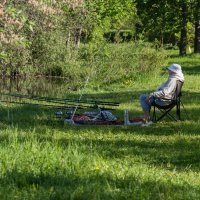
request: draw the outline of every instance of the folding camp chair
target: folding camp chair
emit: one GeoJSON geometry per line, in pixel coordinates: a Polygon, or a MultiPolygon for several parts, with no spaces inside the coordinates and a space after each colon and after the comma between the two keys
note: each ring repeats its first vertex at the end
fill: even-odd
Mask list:
{"type": "MultiPolygon", "coordinates": [[[[163,100],[167,100],[171,102],[167,105],[162,106],[157,104],[156,103],[156,98],[154,98],[154,100],[152,104],[153,106],[153,113],[152,118],[153,122],[157,122],[164,118],[165,116],[172,120],[173,121],[177,121],[181,119],[180,113],[181,95],[181,91],[183,84],[183,82],[179,81],[177,81],[176,89],[174,95],[175,96],[171,99],[167,99],[163,98],[163,100]],[[174,108],[176,108],[176,114],[174,115],[169,112],[174,108]],[[156,111],[159,110],[161,114],[160,114],[158,118],[157,115],[156,111]]],[[[183,104],[182,105],[184,108],[183,104]]],[[[162,101],[162,98],[161,99],[162,101]]]]}

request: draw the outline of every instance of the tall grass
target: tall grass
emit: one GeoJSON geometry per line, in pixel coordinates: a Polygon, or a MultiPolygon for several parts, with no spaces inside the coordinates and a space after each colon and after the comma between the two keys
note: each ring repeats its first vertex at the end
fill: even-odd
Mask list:
{"type": "Polygon", "coordinates": [[[155,73],[160,71],[160,67],[166,64],[165,60],[166,56],[165,51],[161,49],[157,51],[151,44],[143,42],[134,42],[118,44],[111,44],[103,42],[99,44],[89,44],[83,45],[80,49],[68,62],[66,67],[63,72],[66,77],[70,77],[73,84],[80,83],[87,79],[85,78],[90,76],[90,84],[93,85],[93,89],[99,89],[104,88],[113,84],[124,83],[122,84],[128,85],[139,80],[139,79],[145,75],[149,76],[151,75],[155,75],[155,73]]]}
{"type": "MultiPolygon", "coordinates": [[[[63,119],[54,118],[54,110],[24,106],[1,105],[0,111],[0,199],[72,199],[169,199],[200,199],[200,185],[200,161],[199,157],[200,143],[199,91],[198,58],[192,55],[184,58],[176,57],[174,52],[172,57],[168,60],[168,64],[176,62],[182,65],[185,76],[185,81],[182,100],[189,115],[189,120],[182,111],[182,122],[173,122],[166,120],[148,127],[120,126],[74,126],[64,125],[63,119]]],[[[138,98],[141,93],[148,93],[166,79],[167,75],[159,73],[153,77],[143,77],[137,82],[133,82],[126,87],[122,82],[106,90],[92,91],[91,88],[85,91],[84,97],[108,100],[116,100],[122,102],[116,113],[121,119],[123,115],[123,110],[128,108],[131,117],[141,115],[141,110],[138,98]]]]}

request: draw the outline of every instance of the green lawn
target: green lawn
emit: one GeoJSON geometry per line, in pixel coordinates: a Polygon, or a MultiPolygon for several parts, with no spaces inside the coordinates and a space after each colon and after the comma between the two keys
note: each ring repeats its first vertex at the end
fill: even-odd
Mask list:
{"type": "MultiPolygon", "coordinates": [[[[182,100],[188,113],[189,118],[182,112],[182,121],[178,122],[162,121],[149,127],[121,126],[74,126],[64,125],[63,120],[55,118],[53,110],[43,108],[39,109],[28,106],[19,106],[3,105],[0,109],[0,199],[53,199],[57,200],[62,199],[132,199],[155,199],[200,199],[200,114],[200,94],[199,90],[200,86],[200,56],[191,55],[184,58],[176,57],[174,52],[168,62],[181,63],[185,77],[182,100]]],[[[142,114],[138,99],[140,94],[154,90],[161,82],[167,78],[167,74],[162,76],[158,75],[155,79],[142,80],[137,83],[132,83],[127,87],[111,87],[108,92],[102,91],[97,93],[88,91],[87,96],[99,99],[117,100],[122,103],[116,113],[119,117],[123,117],[123,110],[128,108],[131,118],[142,114]]]]}

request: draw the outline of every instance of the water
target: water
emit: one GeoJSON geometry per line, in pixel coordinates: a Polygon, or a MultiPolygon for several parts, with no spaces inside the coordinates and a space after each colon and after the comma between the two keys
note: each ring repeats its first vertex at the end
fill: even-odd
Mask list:
{"type": "Polygon", "coordinates": [[[71,84],[69,80],[63,78],[59,78],[51,77],[52,78],[44,77],[30,77],[22,78],[18,77],[14,79],[10,78],[5,78],[0,80],[0,93],[13,94],[19,94],[33,96],[39,96],[62,97],[66,97],[69,93],[70,95],[78,90],[78,86],[75,86],[71,84]]]}
{"type": "Polygon", "coordinates": [[[88,111],[101,108],[106,108],[108,109],[117,107],[114,105],[109,105],[109,103],[105,104],[100,102],[96,103],[94,102],[101,101],[108,101],[112,103],[112,100],[110,100],[110,94],[105,97],[105,95],[101,96],[97,96],[96,93],[88,93],[89,89],[89,83],[88,85],[84,82],[80,84],[80,81],[76,84],[70,82],[69,80],[62,78],[32,77],[20,78],[18,77],[14,79],[6,78],[0,80],[0,103],[7,103],[19,105],[34,105],[40,106],[40,105],[51,108],[55,108],[61,110],[61,109],[68,110],[74,110],[74,113],[83,109],[87,109],[88,111]]]}
{"type": "Polygon", "coordinates": [[[77,101],[80,97],[80,93],[81,89],[76,86],[69,81],[63,78],[59,78],[51,77],[52,78],[44,77],[32,77],[20,78],[18,77],[14,79],[9,78],[5,78],[0,80],[0,103],[5,104],[9,103],[19,105],[40,105],[51,108],[64,109],[73,109],[77,105],[77,101]],[[67,98],[69,100],[63,100],[67,98]]]}

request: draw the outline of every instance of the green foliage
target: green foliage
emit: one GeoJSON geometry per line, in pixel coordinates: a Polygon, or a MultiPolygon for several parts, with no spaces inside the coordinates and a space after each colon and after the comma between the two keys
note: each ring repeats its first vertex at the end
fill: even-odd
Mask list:
{"type": "Polygon", "coordinates": [[[165,65],[165,61],[166,56],[163,49],[159,49],[157,50],[152,47],[152,45],[142,42],[135,43],[131,43],[113,44],[101,43],[101,46],[94,47],[88,46],[83,47],[80,52],[82,57],[86,62],[86,63],[90,62],[92,72],[91,73],[93,78],[94,84],[101,86],[110,84],[118,82],[125,82],[130,79],[133,82],[137,81],[140,77],[145,76],[152,76],[160,71],[161,67],[165,65]]]}
{"type": "Polygon", "coordinates": [[[7,58],[7,54],[3,52],[1,52],[0,55],[0,60],[6,60],[7,58]]]}
{"type": "Polygon", "coordinates": [[[1,53],[0,59],[2,64],[1,67],[1,72],[4,76],[6,75],[10,75],[22,73],[26,73],[28,68],[29,68],[29,64],[28,63],[30,59],[30,50],[29,48],[31,41],[27,39],[26,34],[26,30],[30,28],[26,28],[26,23],[30,23],[31,25],[31,21],[27,20],[26,13],[24,13],[21,9],[14,6],[11,1],[11,3],[7,5],[5,5],[2,20],[2,25],[3,23],[1,30],[2,35],[1,40],[1,50],[0,55],[1,53]]]}
{"type": "Polygon", "coordinates": [[[43,33],[38,32],[38,34],[33,41],[31,45],[32,55],[32,60],[34,67],[35,72],[41,74],[45,74],[53,76],[63,76],[63,70],[66,66],[65,65],[67,58],[67,48],[65,44],[63,41],[65,36],[63,32],[56,30],[55,31],[43,33]]]}
{"type": "Polygon", "coordinates": [[[111,30],[105,33],[104,34],[105,39],[109,42],[115,43],[116,41],[116,43],[123,42],[129,42],[133,40],[134,36],[134,32],[131,30],[121,30],[119,31],[115,30],[111,30]]]}
{"type": "MultiPolygon", "coordinates": [[[[192,23],[191,22],[187,22],[187,42],[188,46],[194,47],[192,46],[194,46],[193,42],[194,44],[194,27],[192,23]]],[[[181,35],[181,33],[176,33],[175,35],[180,41],[181,35]]]]}
{"type": "Polygon", "coordinates": [[[91,34],[96,28],[97,27],[101,27],[104,32],[102,33],[105,33],[113,29],[118,30],[123,29],[123,28],[128,26],[129,29],[134,29],[135,23],[137,20],[135,5],[131,0],[124,1],[118,0],[110,0],[106,1],[86,1],[86,7],[88,10],[88,16],[87,18],[89,22],[89,30],[91,34]],[[129,27],[128,24],[132,24],[129,27]]]}

